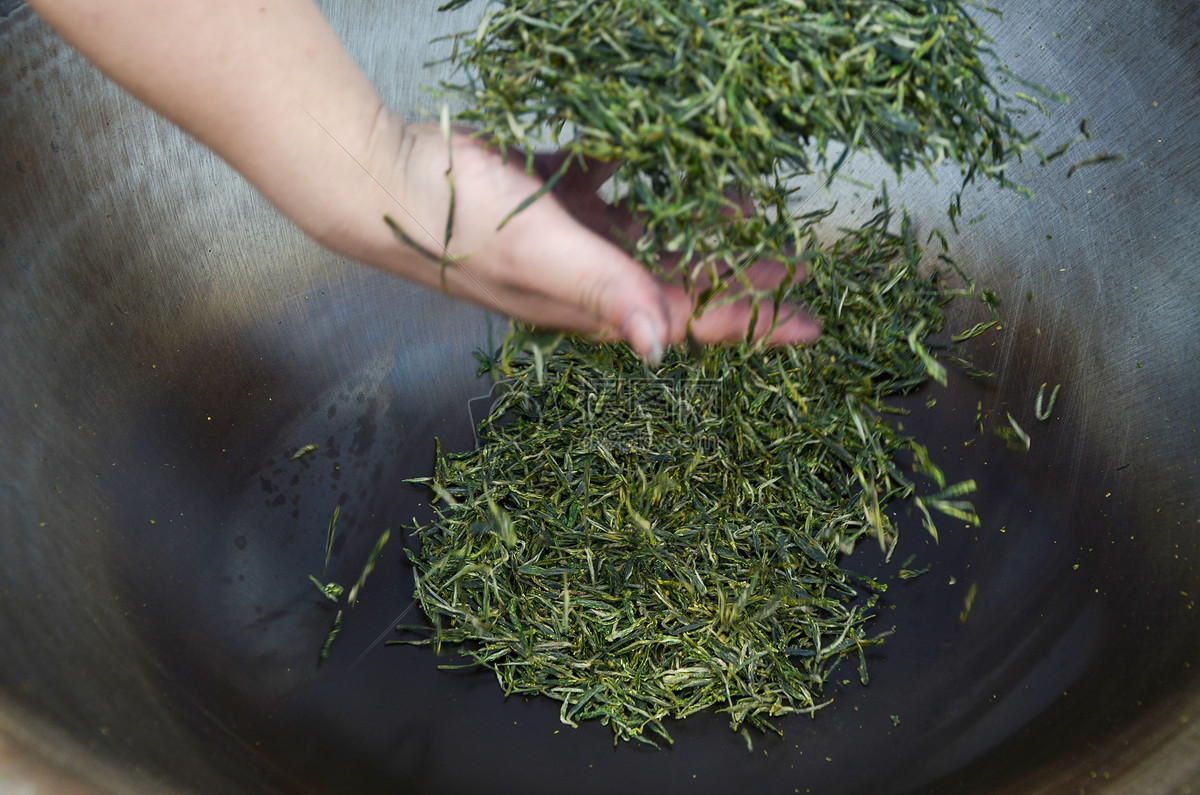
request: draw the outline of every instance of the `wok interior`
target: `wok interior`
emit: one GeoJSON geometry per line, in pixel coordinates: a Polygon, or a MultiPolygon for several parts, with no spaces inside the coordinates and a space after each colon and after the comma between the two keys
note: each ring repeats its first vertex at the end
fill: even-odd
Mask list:
{"type": "MultiPolygon", "coordinates": [[[[613,746],[606,726],[563,727],[551,701],[503,697],[490,674],[439,671],[432,651],[384,645],[395,622],[417,622],[399,528],[428,515],[422,491],[402,481],[430,472],[435,445],[463,450],[488,394],[471,354],[504,331],[483,312],[335,258],[304,239],[215,158],[99,77],[22,6],[1,5],[0,222],[4,375],[0,395],[5,463],[0,601],[0,744],[27,762],[0,764],[0,776],[70,776],[113,791],[528,791],[709,791],[719,787],[811,792],[1014,791],[1111,783],[1172,788],[1200,778],[1194,747],[1197,570],[1197,268],[1197,15],[1160,3],[1084,3],[1029,2],[988,23],[1004,62],[1073,98],[1042,124],[1050,149],[1087,119],[1097,138],[1078,153],[1125,152],[1127,160],[1065,176],[1068,164],[1025,164],[1013,176],[1034,189],[1034,202],[989,185],[970,190],[950,252],[970,275],[1003,298],[1004,327],[972,349],[994,380],[957,379],[908,401],[905,422],[952,478],[976,478],[982,528],[945,523],[937,545],[899,508],[903,540],[890,567],[865,547],[846,563],[891,585],[876,629],[897,632],[870,657],[871,685],[833,683],[818,717],[781,719],[784,736],[753,735],[753,750],[715,714],[671,724],[675,747],[657,752],[613,746]],[[350,584],[385,527],[394,538],[326,661],[317,658],[335,613],[307,576],[350,584]],[[1033,437],[1029,453],[1012,452],[993,432],[1011,416],[1033,437]],[[1063,386],[1050,421],[1032,416],[1040,384],[1063,386]],[[930,574],[901,583],[895,563],[912,553],[930,574]],[[328,572],[323,570],[326,527],[336,505],[340,519],[328,572]],[[978,593],[964,622],[964,599],[973,585],[978,593]]],[[[434,37],[475,23],[424,2],[395,7],[343,2],[325,8],[347,44],[396,108],[437,107],[420,89],[439,74],[422,66],[446,50],[434,37]]],[[[923,232],[942,225],[954,177],[912,178],[892,190],[923,232]]],[[[835,185],[843,223],[865,216],[872,193],[846,181],[835,185]]],[[[956,313],[956,330],[978,320],[976,308],[956,313]]],[[[863,162],[858,175],[874,180],[878,166],[863,162]]]]}

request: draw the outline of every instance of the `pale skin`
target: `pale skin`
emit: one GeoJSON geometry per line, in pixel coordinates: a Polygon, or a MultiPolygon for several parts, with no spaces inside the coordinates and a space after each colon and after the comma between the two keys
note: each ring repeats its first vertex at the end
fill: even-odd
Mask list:
{"type": "MultiPolygon", "coordinates": [[[[408,124],[387,107],[311,0],[30,0],[30,5],[71,44],[112,79],[225,159],[300,229],[330,250],[434,289],[443,289],[441,267],[398,239],[382,220],[388,214],[420,247],[441,253],[449,206],[448,145],[437,124],[408,124]]],[[[595,192],[608,174],[602,166],[579,171],[500,228],[506,215],[541,186],[540,176],[525,173],[523,156],[504,161],[461,130],[452,140],[456,209],[449,254],[459,263],[445,269],[445,288],[455,297],[540,326],[583,333],[601,339],[624,338],[645,360],[657,361],[665,346],[685,340],[695,304],[679,285],[657,281],[612,242],[611,231],[629,226],[629,219],[601,202],[595,192]]],[[[752,317],[744,301],[701,314],[689,327],[698,342],[728,342],[745,338],[752,317]]],[[[779,345],[809,343],[820,335],[820,326],[798,307],[786,307],[774,324],[764,312],[752,334],[779,345]]],[[[775,262],[756,263],[754,282],[777,283],[782,271],[775,262]]]]}

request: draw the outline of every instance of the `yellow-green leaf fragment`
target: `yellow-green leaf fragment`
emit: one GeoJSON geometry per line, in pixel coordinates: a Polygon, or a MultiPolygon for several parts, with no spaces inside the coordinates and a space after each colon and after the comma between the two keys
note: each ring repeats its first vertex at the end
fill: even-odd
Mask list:
{"type": "Polygon", "coordinates": [[[1040,387],[1035,400],[1034,413],[1037,420],[1043,422],[1050,419],[1062,384],[1055,385],[1048,400],[1043,408],[1043,402],[1047,385],[1044,382],[1040,387]]]}
{"type": "Polygon", "coordinates": [[[291,460],[297,460],[319,449],[318,444],[308,444],[301,447],[291,456],[291,460]]]}

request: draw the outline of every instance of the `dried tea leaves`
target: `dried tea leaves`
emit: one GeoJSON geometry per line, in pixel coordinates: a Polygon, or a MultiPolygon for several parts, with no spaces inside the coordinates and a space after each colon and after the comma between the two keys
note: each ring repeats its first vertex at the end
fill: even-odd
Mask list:
{"type": "Polygon", "coordinates": [[[839,662],[850,656],[866,682],[864,651],[880,639],[866,629],[881,584],[843,569],[837,560],[865,537],[891,548],[896,532],[883,507],[896,498],[914,501],[934,533],[930,510],[976,522],[971,506],[958,499],[974,489],[971,482],[948,485],[920,445],[884,421],[888,398],[915,390],[930,377],[923,339],[941,326],[948,292],[922,271],[907,219],[899,235],[886,231],[886,214],[823,251],[811,240],[812,277],[792,296],[811,307],[828,331],[813,347],[764,350],[743,346],[670,351],[658,372],[650,374],[626,346],[597,346],[516,328],[484,366],[503,378],[501,395],[480,428],[476,450],[439,458],[434,477],[422,479],[440,499],[435,520],[417,531],[416,598],[434,625],[424,644],[457,644],[474,663],[494,670],[506,694],[543,694],[560,701],[563,722],[600,718],[622,739],[670,739],[663,721],[717,706],[734,726],[771,727],[771,717],[820,709],[823,685],[839,662]],[[922,499],[896,457],[904,454],[943,491],[922,499]],[[925,329],[915,347],[910,329],[925,329]]]}

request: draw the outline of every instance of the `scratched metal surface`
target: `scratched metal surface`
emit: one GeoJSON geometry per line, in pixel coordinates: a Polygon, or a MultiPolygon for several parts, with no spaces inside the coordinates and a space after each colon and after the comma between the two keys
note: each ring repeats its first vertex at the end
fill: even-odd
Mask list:
{"type": "MultiPolygon", "coordinates": [[[[201,792],[697,792],[749,789],[770,792],[1180,791],[1200,784],[1200,690],[1195,680],[1200,540],[1199,298],[1200,15],[1195,4],[1040,1],[1014,5],[992,26],[1000,54],[1022,73],[1070,93],[1073,102],[1042,123],[1049,142],[1074,133],[1085,116],[1096,138],[1078,152],[1121,151],[1128,160],[1066,176],[1067,164],[1021,170],[1035,202],[987,186],[965,197],[963,233],[950,238],[958,262],[1004,299],[1005,327],[975,351],[1000,376],[984,386],[959,380],[907,420],[953,474],[978,479],[983,528],[947,530],[936,547],[913,525],[900,549],[934,565],[930,575],[892,589],[882,622],[898,632],[871,662],[872,685],[833,689],[834,703],[816,718],[783,720],[784,737],[756,737],[752,755],[718,717],[700,716],[673,727],[676,747],[659,753],[613,746],[604,726],[562,727],[554,704],[501,697],[490,676],[439,673],[431,653],[379,643],[409,603],[410,574],[393,544],[325,666],[315,660],[332,616],[306,578],[321,569],[325,526],[334,505],[342,505],[330,579],[353,580],[377,534],[422,512],[421,494],[399,482],[429,470],[435,436],[451,447],[470,444],[469,399],[481,393],[470,353],[488,340],[485,314],[332,257],[302,237],[215,158],[106,82],[16,3],[0,4],[0,441],[6,472],[0,491],[0,785],[32,791],[201,792]],[[1009,413],[1034,437],[1029,454],[1011,453],[990,431],[1009,413]],[[1052,420],[1036,422],[1032,401],[1040,383],[1064,384],[1052,420]],[[967,623],[958,619],[970,583],[979,593],[967,623]],[[311,442],[321,450],[294,463],[290,452],[311,442]],[[988,414],[983,435],[973,429],[978,406],[988,414]]],[[[325,9],[352,51],[396,108],[436,107],[421,87],[436,82],[434,35],[472,25],[471,16],[440,17],[424,3],[328,2],[325,9]]],[[[942,222],[952,179],[910,179],[892,189],[923,230],[942,222]]],[[[866,212],[865,194],[847,182],[836,187],[846,222],[866,212]]],[[[883,575],[867,551],[850,562],[883,575]]],[[[878,172],[866,161],[854,166],[864,179],[878,172]]]]}

